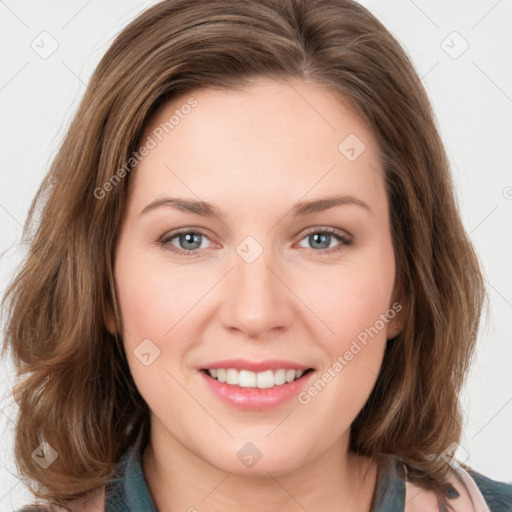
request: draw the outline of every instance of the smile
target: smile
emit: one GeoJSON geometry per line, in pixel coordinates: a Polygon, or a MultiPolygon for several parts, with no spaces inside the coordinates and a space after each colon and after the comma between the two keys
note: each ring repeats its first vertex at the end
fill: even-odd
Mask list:
{"type": "Polygon", "coordinates": [[[312,369],[304,370],[284,369],[270,370],[259,372],[255,372],[247,370],[239,370],[232,368],[219,368],[217,369],[208,369],[204,370],[208,375],[219,382],[232,386],[237,386],[243,388],[253,388],[266,389],[292,382],[298,379],[312,369]]]}
{"type": "Polygon", "coordinates": [[[294,399],[308,384],[315,373],[313,368],[284,361],[269,361],[257,363],[238,360],[233,360],[229,362],[224,361],[201,368],[198,373],[206,385],[206,390],[225,403],[232,407],[245,410],[259,411],[273,409],[294,399]],[[302,368],[294,368],[294,366],[302,366],[302,368]]]}

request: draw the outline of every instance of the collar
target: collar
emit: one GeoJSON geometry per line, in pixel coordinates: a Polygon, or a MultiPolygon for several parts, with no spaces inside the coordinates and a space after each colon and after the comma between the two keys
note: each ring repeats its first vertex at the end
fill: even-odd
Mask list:
{"type": "MultiPolygon", "coordinates": [[[[148,441],[143,435],[142,428],[135,441],[122,457],[117,468],[115,475],[106,486],[105,503],[105,512],[157,512],[155,504],[150,493],[148,485],[143,472],[142,461],[142,456],[148,441]]],[[[379,466],[376,487],[371,512],[412,512],[424,510],[423,505],[436,503],[433,494],[418,487],[407,481],[407,474],[405,466],[396,456],[388,455],[378,457],[379,466]]],[[[476,510],[488,511],[486,504],[476,485],[470,476],[460,468],[456,468],[455,473],[461,475],[467,486],[461,485],[452,480],[459,492],[460,498],[469,497],[469,502],[464,499],[457,498],[452,502],[458,510],[464,510],[468,512],[476,510]],[[464,502],[464,508],[459,508],[457,504],[464,502]]],[[[433,510],[439,510],[434,506],[433,510]]]]}

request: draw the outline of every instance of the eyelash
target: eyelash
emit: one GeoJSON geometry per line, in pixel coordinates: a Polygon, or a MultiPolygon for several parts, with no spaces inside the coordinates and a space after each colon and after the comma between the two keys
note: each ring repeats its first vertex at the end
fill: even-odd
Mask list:
{"type": "MultiPolygon", "coordinates": [[[[337,246],[333,248],[323,249],[319,250],[309,249],[315,253],[324,253],[328,256],[336,253],[353,244],[354,241],[340,233],[343,233],[335,228],[313,228],[306,232],[300,240],[301,241],[308,236],[312,234],[320,234],[327,233],[336,237],[341,243],[337,246]]],[[[197,256],[197,253],[202,249],[197,249],[190,251],[184,251],[175,247],[170,245],[170,241],[182,234],[199,234],[207,238],[209,237],[201,229],[193,230],[189,228],[185,228],[165,235],[156,241],[166,249],[176,254],[191,257],[197,256]]]]}

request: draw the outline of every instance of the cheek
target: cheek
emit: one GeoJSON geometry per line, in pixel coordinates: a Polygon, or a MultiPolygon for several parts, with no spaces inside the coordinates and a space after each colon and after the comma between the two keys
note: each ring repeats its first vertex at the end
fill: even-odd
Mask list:
{"type": "Polygon", "coordinates": [[[169,374],[175,375],[178,367],[186,358],[187,352],[199,337],[197,331],[197,313],[202,308],[198,300],[212,284],[208,284],[208,279],[195,272],[179,271],[159,262],[151,261],[146,255],[127,244],[121,247],[115,268],[116,287],[123,325],[123,342],[132,375],[142,395],[149,404],[165,395],[168,386],[174,386],[175,382],[169,374]]]}
{"type": "Polygon", "coordinates": [[[386,315],[391,305],[394,277],[394,265],[383,265],[381,261],[372,265],[351,265],[335,269],[331,272],[311,279],[303,285],[303,296],[308,298],[307,303],[324,324],[321,331],[326,334],[323,338],[332,340],[332,346],[342,347],[349,341],[355,338],[366,329],[376,325],[385,338],[387,322],[380,320],[382,315],[386,315]]]}
{"type": "Polygon", "coordinates": [[[304,291],[308,296],[308,305],[328,328],[321,327],[321,336],[317,332],[316,339],[322,346],[325,357],[319,376],[321,382],[315,388],[322,389],[323,383],[330,389],[324,398],[329,394],[332,401],[341,401],[345,404],[343,410],[346,414],[351,407],[354,417],[367,399],[374,385],[380,369],[386,345],[388,326],[392,324],[396,312],[391,303],[395,273],[392,246],[387,250],[369,251],[366,259],[360,259],[309,281],[304,291]]]}
{"type": "Polygon", "coordinates": [[[118,260],[116,267],[116,279],[118,295],[125,331],[132,340],[149,337],[159,341],[171,336],[176,324],[187,312],[198,299],[198,292],[196,284],[189,279],[184,278],[185,273],[173,272],[161,265],[144,261],[142,257],[126,252],[123,257],[118,260]]]}
{"type": "Polygon", "coordinates": [[[392,281],[386,277],[375,273],[353,271],[331,280],[326,293],[316,293],[318,310],[325,309],[319,315],[335,334],[323,329],[326,334],[316,337],[316,342],[321,345],[324,358],[314,381],[299,397],[300,403],[310,405],[305,407],[314,416],[321,418],[325,421],[347,429],[365,404],[376,382],[381,366],[386,344],[387,333],[386,328],[392,317],[388,310],[392,289],[392,281]]]}

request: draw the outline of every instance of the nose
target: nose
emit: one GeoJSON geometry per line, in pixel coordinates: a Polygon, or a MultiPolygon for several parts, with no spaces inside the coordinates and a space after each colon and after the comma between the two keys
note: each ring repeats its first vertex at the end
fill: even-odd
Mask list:
{"type": "Polygon", "coordinates": [[[294,296],[286,284],[286,276],[279,261],[274,256],[270,249],[265,249],[253,262],[241,252],[233,255],[233,267],[224,280],[223,299],[220,308],[220,320],[225,328],[232,331],[239,331],[247,337],[264,339],[278,331],[286,330],[290,325],[293,318],[295,308],[293,302],[294,296]]]}

